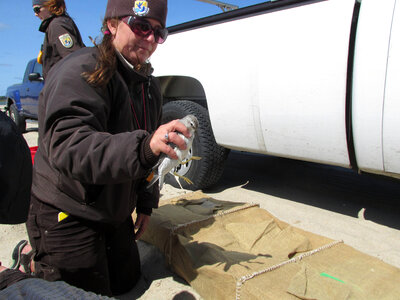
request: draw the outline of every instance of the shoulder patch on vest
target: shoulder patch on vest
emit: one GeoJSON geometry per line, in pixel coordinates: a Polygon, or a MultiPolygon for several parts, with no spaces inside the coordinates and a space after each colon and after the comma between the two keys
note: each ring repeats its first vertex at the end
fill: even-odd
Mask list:
{"type": "Polygon", "coordinates": [[[59,39],[62,45],[66,48],[71,48],[73,45],[74,44],[72,39],[70,35],[67,33],[65,34],[64,34],[60,36],[59,35],[59,39]]]}

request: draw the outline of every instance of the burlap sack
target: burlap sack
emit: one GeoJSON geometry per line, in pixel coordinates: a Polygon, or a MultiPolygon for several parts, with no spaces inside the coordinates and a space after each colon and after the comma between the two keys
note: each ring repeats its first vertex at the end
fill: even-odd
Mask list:
{"type": "Polygon", "coordinates": [[[362,253],[342,243],[295,228],[277,219],[269,213],[255,205],[215,200],[199,192],[195,192],[169,201],[154,212],[148,229],[142,239],[158,247],[165,255],[167,262],[174,271],[183,278],[205,299],[364,299],[400,299],[400,270],[377,259],[362,253]]]}

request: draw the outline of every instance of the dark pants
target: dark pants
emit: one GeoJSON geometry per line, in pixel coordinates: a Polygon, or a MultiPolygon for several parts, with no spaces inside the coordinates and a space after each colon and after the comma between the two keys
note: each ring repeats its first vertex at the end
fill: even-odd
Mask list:
{"type": "Polygon", "coordinates": [[[24,273],[18,270],[17,270],[8,269],[1,272],[0,273],[0,290],[2,290],[22,280],[28,279],[34,277],[29,274],[24,273]]]}
{"type": "Polygon", "coordinates": [[[131,216],[117,228],[80,219],[70,215],[59,222],[58,217],[60,210],[48,204],[41,202],[32,196],[30,210],[27,223],[27,229],[30,242],[35,251],[35,276],[51,281],[62,280],[70,284],[88,291],[109,296],[125,293],[134,287],[140,276],[140,262],[138,250],[134,237],[134,228],[131,216]]]}

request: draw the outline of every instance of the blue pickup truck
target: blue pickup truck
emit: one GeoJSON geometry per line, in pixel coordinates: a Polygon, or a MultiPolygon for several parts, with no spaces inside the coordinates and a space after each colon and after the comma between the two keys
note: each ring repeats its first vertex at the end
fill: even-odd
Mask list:
{"type": "Polygon", "coordinates": [[[38,63],[36,59],[33,59],[28,62],[24,75],[22,83],[15,84],[7,88],[6,95],[6,106],[5,108],[7,113],[16,124],[21,133],[26,132],[26,119],[32,119],[37,120],[38,116],[38,102],[39,96],[44,84],[44,80],[42,76],[42,65],[38,63]]]}

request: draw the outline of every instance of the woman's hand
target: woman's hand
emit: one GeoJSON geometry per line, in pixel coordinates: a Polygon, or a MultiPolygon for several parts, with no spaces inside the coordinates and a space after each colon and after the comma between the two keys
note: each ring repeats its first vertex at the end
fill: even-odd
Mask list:
{"type": "Polygon", "coordinates": [[[138,240],[142,235],[145,231],[147,227],[150,220],[150,216],[144,214],[140,214],[140,212],[137,217],[136,221],[134,225],[135,226],[135,230],[137,230],[135,234],[135,240],[138,240]]]}
{"type": "Polygon", "coordinates": [[[175,132],[180,132],[185,136],[189,138],[190,134],[186,126],[182,123],[177,120],[170,121],[172,122],[161,125],[155,132],[150,142],[150,147],[153,153],[158,156],[162,153],[164,153],[174,160],[178,158],[174,150],[168,144],[169,142],[175,144],[178,148],[182,150],[186,149],[186,142],[175,132]]]}

